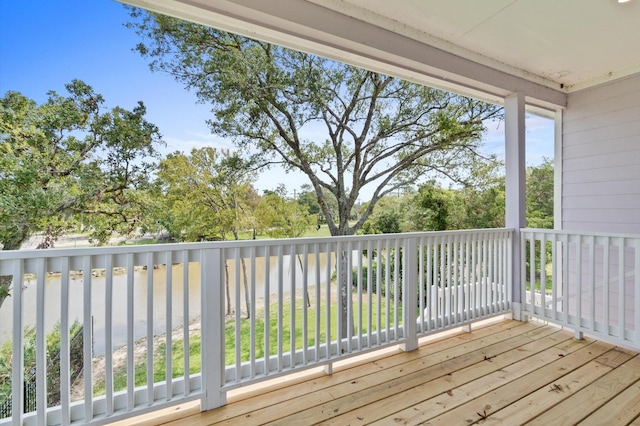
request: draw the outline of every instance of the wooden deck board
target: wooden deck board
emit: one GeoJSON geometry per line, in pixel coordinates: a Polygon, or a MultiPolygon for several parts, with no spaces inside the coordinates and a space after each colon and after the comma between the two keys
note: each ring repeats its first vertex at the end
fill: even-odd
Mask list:
{"type": "MultiPolygon", "coordinates": [[[[626,424],[637,418],[640,423],[640,380],[639,380],[607,403],[594,413],[585,419],[579,424],[582,426],[592,426],[609,425],[626,424]]],[[[635,367],[640,369],[640,366],[635,367]]]]}
{"type": "MultiPolygon", "coordinates": [[[[335,365],[332,376],[314,372],[291,383],[284,382],[246,394],[230,396],[228,405],[211,411],[188,416],[165,424],[180,425],[296,425],[319,424],[351,425],[370,424],[441,424],[445,425],[492,424],[575,424],[581,421],[586,425],[611,424],[640,424],[640,354],[592,340],[575,340],[572,333],[535,322],[523,323],[505,320],[467,333],[461,332],[420,346],[418,350],[406,353],[398,349],[356,364],[335,365]]],[[[154,424],[163,424],[163,418],[158,418],[154,424]]]]}
{"type": "Polygon", "coordinates": [[[487,392],[434,418],[429,411],[420,420],[432,425],[440,425],[471,424],[482,419],[516,401],[524,395],[547,385],[561,376],[577,363],[581,364],[609,350],[612,346],[604,343],[596,342],[591,344],[586,343],[583,347],[556,360],[532,370],[523,375],[518,374],[518,369],[522,367],[516,365],[502,370],[507,372],[505,379],[500,381],[501,386],[494,390],[489,388],[487,392]]]}
{"type": "MultiPolygon", "coordinates": [[[[479,362],[457,370],[430,381],[426,381],[415,388],[386,397],[383,401],[372,406],[364,406],[357,410],[334,419],[328,424],[366,424],[383,419],[382,423],[413,417],[421,408],[424,402],[431,399],[439,407],[446,407],[446,404],[438,399],[451,399],[456,388],[465,384],[471,382],[514,362],[518,359],[529,356],[537,345],[543,350],[560,342],[571,338],[566,333],[562,334],[553,329],[548,328],[552,335],[539,335],[540,340],[530,342],[513,350],[496,355],[487,359],[481,358],[479,362]]],[[[555,358],[558,354],[553,354],[550,358],[555,358]]]]}
{"type": "Polygon", "coordinates": [[[295,413],[298,406],[300,410],[308,409],[311,400],[314,407],[327,401],[338,398],[353,391],[355,382],[361,385],[368,384],[367,380],[380,381],[376,373],[387,375],[401,373],[404,368],[420,367],[426,368],[452,358],[458,357],[481,347],[498,343],[506,339],[537,329],[539,325],[510,322],[503,322],[480,329],[473,333],[462,333],[426,346],[420,351],[414,351],[407,353],[397,350],[393,355],[342,370],[334,369],[334,375],[321,377],[302,384],[269,392],[267,399],[262,395],[246,399],[243,403],[233,404],[195,416],[206,418],[202,424],[235,424],[242,418],[243,425],[262,424],[279,419],[288,413],[295,413]]]}
{"type": "MultiPolygon", "coordinates": [[[[566,375],[555,380],[549,386],[543,387],[506,407],[488,418],[487,423],[498,423],[505,424],[509,422],[516,424],[522,424],[540,415],[550,408],[572,396],[612,370],[613,368],[603,365],[602,360],[606,361],[606,357],[612,354],[621,354],[617,350],[612,350],[601,357],[582,366],[566,375]]],[[[622,353],[627,360],[634,355],[622,353]]]]}
{"type": "Polygon", "coordinates": [[[579,392],[570,400],[565,400],[545,412],[529,423],[532,425],[548,425],[550,419],[567,423],[571,421],[580,420],[593,413],[624,390],[635,382],[640,379],[640,358],[636,357],[630,361],[613,370],[608,374],[604,375],[590,385],[586,387],[579,392]]]}
{"type": "MultiPolygon", "coordinates": [[[[520,360],[512,356],[513,363],[484,364],[489,370],[485,376],[473,377],[474,380],[457,387],[451,389],[446,393],[417,405],[413,407],[409,407],[402,412],[394,414],[381,420],[378,424],[384,424],[392,420],[401,420],[410,424],[415,424],[448,412],[458,407],[453,415],[462,415],[466,412],[475,413],[479,412],[484,413],[487,409],[488,403],[479,403],[476,399],[488,392],[527,374],[537,370],[554,361],[561,355],[565,355],[584,346],[575,344],[562,351],[555,346],[533,355],[527,354],[520,360]]],[[[447,421],[446,415],[444,418],[436,421],[447,421]]],[[[572,338],[567,333],[563,333],[565,337],[572,338]]],[[[515,351],[517,356],[519,351],[515,351]]]]}
{"type": "Polygon", "coordinates": [[[448,377],[457,370],[482,362],[495,357],[504,351],[517,348],[527,343],[531,340],[525,333],[486,346],[487,343],[514,333],[513,329],[498,333],[485,339],[475,340],[473,345],[464,345],[421,358],[421,363],[406,363],[402,365],[395,371],[383,371],[372,377],[368,376],[368,383],[353,381],[353,385],[359,388],[355,391],[351,388],[345,388],[343,392],[332,391],[333,398],[329,401],[312,408],[307,405],[300,405],[300,411],[292,415],[279,419],[273,423],[285,425],[296,424],[311,424],[326,421],[338,415],[345,413],[352,417],[350,412],[366,405],[375,404],[395,393],[416,392],[415,388],[433,380],[443,377],[448,377]],[[340,393],[345,396],[337,397],[340,393]],[[461,352],[463,346],[465,351],[461,352]]]}

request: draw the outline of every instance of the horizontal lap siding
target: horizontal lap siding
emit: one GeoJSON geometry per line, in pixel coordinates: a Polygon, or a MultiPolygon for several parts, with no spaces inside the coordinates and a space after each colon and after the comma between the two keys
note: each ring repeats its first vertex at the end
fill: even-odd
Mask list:
{"type": "Polygon", "coordinates": [[[640,234],[640,73],[616,82],[570,94],[563,122],[563,146],[562,217],[564,230],[575,231],[607,232],[640,234]]]}

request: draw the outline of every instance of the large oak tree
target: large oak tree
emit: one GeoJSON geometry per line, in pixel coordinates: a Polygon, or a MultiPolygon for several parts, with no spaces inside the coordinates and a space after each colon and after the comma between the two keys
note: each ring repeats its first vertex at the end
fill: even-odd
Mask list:
{"type": "Polygon", "coordinates": [[[413,184],[428,174],[440,173],[460,182],[468,179],[466,169],[477,157],[485,120],[498,117],[501,112],[500,107],[267,43],[132,8],[130,26],[142,39],[136,49],[149,60],[151,70],[169,73],[213,109],[209,125],[214,134],[233,139],[238,147],[265,165],[281,165],[284,169],[302,171],[308,178],[332,235],[353,235],[368,218],[379,199],[401,187],[413,184]],[[370,201],[355,222],[348,221],[364,187],[372,188],[370,201]],[[337,200],[338,214],[328,208],[327,194],[337,200]]]}
{"type": "MultiPolygon", "coordinates": [[[[485,120],[497,117],[502,112],[500,107],[405,81],[396,78],[203,26],[132,8],[130,26],[142,39],[136,49],[149,60],[152,71],[167,72],[195,94],[201,102],[211,106],[212,116],[208,123],[213,133],[233,140],[240,150],[252,156],[252,162],[266,166],[279,165],[287,170],[302,172],[307,176],[332,235],[351,235],[361,228],[381,198],[399,188],[414,184],[429,173],[441,173],[457,181],[467,179],[467,166],[476,163],[485,120]],[[354,223],[350,221],[363,188],[371,188],[369,202],[354,223]],[[327,194],[337,202],[337,214],[330,209],[327,194]]],[[[346,267],[339,278],[341,315],[348,319],[346,267]]],[[[348,323],[345,319],[341,333],[346,337],[348,323]]],[[[343,252],[339,261],[346,262],[348,254],[343,252]]]]}

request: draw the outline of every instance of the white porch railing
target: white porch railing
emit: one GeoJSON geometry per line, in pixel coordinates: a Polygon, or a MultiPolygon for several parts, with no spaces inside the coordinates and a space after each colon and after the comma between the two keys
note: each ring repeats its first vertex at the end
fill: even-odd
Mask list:
{"type": "Polygon", "coordinates": [[[0,420],[0,424],[67,424],[75,422],[105,423],[198,398],[204,410],[225,404],[228,390],[322,364],[330,372],[333,361],[398,343],[410,350],[416,347],[418,337],[510,311],[512,230],[480,230],[447,232],[285,240],[253,241],[0,252],[0,275],[13,275],[13,290],[0,311],[0,337],[12,340],[13,368],[10,381],[12,417],[0,420]],[[46,334],[60,322],[60,402],[50,407],[47,384],[53,380],[47,365],[46,334]],[[36,372],[36,412],[24,413],[25,362],[36,372]],[[83,349],[80,355],[71,353],[69,329],[76,318],[83,326],[83,349]],[[69,370],[73,356],[82,356],[85,371],[79,383],[71,384],[69,370]],[[35,356],[31,358],[25,349],[24,326],[35,326],[35,356]]]}
{"type": "Polygon", "coordinates": [[[635,349],[640,351],[640,236],[565,232],[561,231],[525,229],[521,231],[522,265],[521,294],[525,295],[524,313],[542,319],[574,329],[578,333],[588,333],[599,339],[635,349]]]}

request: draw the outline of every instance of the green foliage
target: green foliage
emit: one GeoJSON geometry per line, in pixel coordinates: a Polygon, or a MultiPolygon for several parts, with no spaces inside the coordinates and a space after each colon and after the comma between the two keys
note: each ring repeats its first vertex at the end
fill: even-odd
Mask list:
{"type": "Polygon", "coordinates": [[[397,233],[401,232],[400,224],[401,216],[398,211],[389,211],[387,212],[382,212],[376,219],[374,223],[374,229],[382,233],[397,233]]]}
{"type": "Polygon", "coordinates": [[[306,184],[301,187],[301,189],[297,199],[297,202],[302,205],[306,208],[308,213],[312,215],[316,215],[320,214],[320,208],[315,193],[311,189],[310,185],[306,184]]]}
{"type": "Polygon", "coordinates": [[[487,188],[442,189],[433,183],[426,184],[420,187],[417,193],[407,194],[400,197],[394,196],[386,197],[380,201],[368,221],[363,225],[362,233],[369,233],[432,231],[467,229],[497,228],[504,226],[505,199],[503,182],[499,182],[487,188]]]}
{"type": "Polygon", "coordinates": [[[471,181],[461,187],[444,189],[435,181],[429,181],[421,185],[416,192],[399,193],[385,197],[380,200],[363,228],[364,233],[406,232],[464,229],[496,228],[504,226],[505,202],[504,177],[499,174],[501,164],[494,158],[490,158],[485,161],[476,161],[470,164],[469,174],[471,181]]]}
{"type": "MultiPolygon", "coordinates": [[[[553,198],[554,192],[553,183],[554,173],[552,160],[545,158],[542,164],[527,168],[527,226],[532,228],[553,229],[553,198]]],[[[534,286],[541,292],[551,288],[553,279],[551,274],[546,274],[546,282],[542,285],[542,268],[546,268],[551,264],[552,252],[552,244],[548,241],[545,248],[541,247],[541,242],[536,242],[533,248],[534,252],[534,257],[537,267],[533,272],[534,286]],[[541,265],[543,249],[545,252],[545,265],[541,265]]],[[[530,244],[527,244],[525,261],[526,267],[525,272],[527,281],[530,286],[531,276],[531,259],[530,254],[531,248],[530,244]]]]}
{"type": "Polygon", "coordinates": [[[502,108],[340,63],[191,23],[132,9],[132,22],[127,25],[142,37],[137,48],[141,55],[149,60],[151,69],[168,73],[195,93],[202,102],[211,106],[213,115],[208,123],[215,134],[234,140],[239,149],[251,155],[263,165],[278,164],[288,170],[298,170],[305,174],[332,235],[352,235],[362,227],[380,198],[397,189],[412,185],[427,173],[443,173],[457,181],[468,180],[471,163],[479,161],[477,154],[484,128],[483,120],[500,116],[502,108]],[[367,207],[359,212],[358,219],[350,223],[359,195],[364,187],[374,187],[367,207]],[[327,129],[324,134],[317,134],[317,128],[327,129]],[[335,211],[330,207],[334,199],[337,204],[335,211]]]}
{"type": "MultiPolygon", "coordinates": [[[[59,321],[45,338],[48,388],[47,390],[49,407],[55,405],[59,402],[60,394],[60,362],[59,358],[61,333],[59,321]]],[[[0,404],[8,400],[11,395],[12,355],[13,353],[12,340],[7,340],[0,348],[0,404]]],[[[24,376],[26,383],[31,382],[35,376],[36,366],[36,328],[27,326],[23,333],[24,344],[23,348],[24,376]]],[[[80,372],[82,368],[82,339],[72,339],[82,333],[82,325],[77,321],[71,325],[69,332],[70,340],[71,374],[80,372]]]]}
{"type": "MultiPolygon", "coordinates": [[[[189,369],[191,375],[201,371],[201,337],[196,334],[189,337],[189,369]]],[[[172,341],[172,354],[173,378],[184,377],[184,339],[176,339],[172,341]]],[[[166,380],[166,343],[159,344],[154,352],[153,366],[154,370],[154,382],[160,382],[166,380]]],[[[147,383],[147,361],[146,354],[135,360],[134,373],[134,387],[145,386],[147,383]]],[[[114,370],[113,381],[114,391],[120,391],[126,389],[127,385],[127,375],[126,366],[114,370]]],[[[94,396],[105,395],[105,383],[102,379],[94,385],[94,396]]]]}
{"type": "MultiPolygon", "coordinates": [[[[298,326],[295,330],[291,330],[291,306],[288,302],[282,305],[282,339],[285,352],[290,346],[290,340],[293,333],[295,341],[295,347],[299,349],[303,347],[302,320],[302,309],[296,309],[294,314],[295,322],[298,326]]],[[[201,337],[197,334],[189,336],[189,368],[191,375],[201,372],[201,337]]],[[[172,344],[172,356],[173,378],[184,377],[184,339],[173,339],[172,344]]],[[[236,330],[233,322],[228,322],[225,327],[225,365],[235,365],[236,347],[236,330]]],[[[247,319],[241,319],[239,341],[241,358],[242,362],[248,361],[250,356],[251,322],[247,319]]],[[[154,353],[154,381],[159,382],[166,379],[166,343],[160,343],[154,353]]],[[[277,354],[278,346],[278,334],[277,305],[272,305],[270,310],[269,333],[271,355],[277,354]]],[[[334,340],[337,335],[337,321],[332,321],[330,330],[327,326],[325,313],[326,306],[323,300],[320,307],[320,344],[326,342],[327,331],[334,340]]],[[[264,356],[264,347],[265,327],[262,313],[255,320],[256,351],[255,355],[258,359],[264,356]]],[[[146,385],[146,355],[135,361],[134,381],[136,387],[146,385]]],[[[127,382],[126,365],[114,370],[114,391],[126,390],[127,382]]],[[[105,394],[105,381],[100,381],[94,385],[94,396],[105,394]]],[[[372,298],[372,323],[374,327],[377,322],[377,298],[372,298]]],[[[315,324],[318,313],[314,308],[308,308],[308,324],[315,324]]],[[[315,331],[308,334],[307,345],[311,346],[315,345],[315,331]]],[[[382,310],[381,324],[386,322],[385,300],[382,300],[382,310]]],[[[336,318],[337,305],[331,304],[331,317],[336,318]]],[[[363,317],[368,319],[368,308],[366,303],[363,307],[363,317]]],[[[364,333],[369,330],[369,326],[365,322],[362,329],[364,333]]],[[[394,307],[390,305],[390,317],[395,315],[394,307]]],[[[297,300],[297,307],[301,306],[302,301],[297,300]]]]}
{"type": "Polygon", "coordinates": [[[551,269],[553,244],[548,240],[544,248],[545,260],[545,264],[541,264],[543,248],[541,241],[534,241],[533,248],[531,242],[527,240],[525,248],[525,270],[524,272],[527,291],[529,290],[533,281],[534,289],[542,293],[543,293],[547,290],[551,290],[553,283],[553,277],[549,270],[550,267],[551,269]],[[531,250],[533,249],[535,267],[532,271],[531,258],[531,250]],[[543,286],[542,284],[542,272],[544,268],[546,280],[543,286]]]}
{"type": "Polygon", "coordinates": [[[399,198],[395,196],[389,196],[379,200],[377,206],[373,211],[369,218],[364,224],[359,233],[366,234],[375,234],[398,233],[404,231],[403,226],[408,211],[407,206],[402,203],[403,198],[399,198]]]}
{"type": "MultiPolygon", "coordinates": [[[[0,276],[0,301],[4,301],[6,298],[10,296],[10,291],[12,280],[12,276],[0,276]]],[[[3,303],[0,303],[0,307],[1,305],[3,303]]]]}
{"type": "Polygon", "coordinates": [[[418,223],[422,230],[427,230],[438,231],[447,230],[449,225],[449,212],[450,206],[453,202],[452,198],[453,192],[438,188],[433,185],[424,185],[420,187],[419,192],[414,198],[421,211],[423,212],[418,223]]]}
{"type": "MultiPolygon", "coordinates": [[[[282,331],[281,338],[286,352],[289,348],[292,337],[295,341],[295,346],[298,350],[303,347],[302,318],[303,313],[301,307],[304,302],[297,299],[297,308],[294,314],[296,329],[291,330],[291,304],[285,303],[282,308],[282,331]]],[[[325,343],[328,331],[333,341],[337,335],[337,322],[333,319],[329,330],[327,326],[325,313],[326,305],[322,300],[319,313],[314,307],[314,303],[307,311],[308,316],[307,323],[311,325],[316,323],[316,318],[319,314],[320,328],[320,344],[325,343]]],[[[228,323],[226,327],[226,347],[225,357],[226,365],[234,364],[236,359],[235,353],[236,343],[235,325],[228,323]]],[[[277,354],[278,345],[278,326],[276,305],[272,305],[270,312],[269,339],[271,351],[271,355],[277,354]]],[[[241,361],[248,361],[250,354],[250,322],[242,319],[240,333],[241,361]]],[[[264,343],[265,333],[264,321],[260,315],[256,320],[256,342],[264,343]]],[[[372,313],[372,323],[371,332],[375,331],[375,325],[377,321],[377,299],[373,297],[371,301],[372,313]]],[[[307,346],[315,346],[315,330],[311,329],[307,337],[307,346]]],[[[256,344],[256,358],[264,357],[264,344],[256,344]]],[[[331,318],[335,319],[339,308],[336,304],[331,304],[331,318]]],[[[382,313],[381,322],[385,323],[386,317],[384,300],[382,300],[382,313]]],[[[363,304],[363,318],[367,318],[369,313],[367,303],[363,304]]],[[[362,332],[366,333],[370,328],[365,322],[362,326],[362,332]]],[[[390,306],[390,314],[392,318],[394,314],[393,306],[390,306]]]]}
{"type": "Polygon", "coordinates": [[[255,226],[253,212],[257,206],[258,197],[252,186],[255,176],[251,171],[248,164],[239,157],[237,153],[207,147],[200,149],[193,149],[189,155],[178,152],[168,155],[160,164],[156,182],[156,192],[163,203],[163,207],[154,212],[158,222],[162,224],[174,238],[180,241],[215,240],[225,239],[228,233],[232,233],[238,240],[239,230],[255,226]]]}
{"type": "Polygon", "coordinates": [[[526,187],[527,219],[527,226],[534,228],[553,229],[554,223],[554,172],[553,161],[545,158],[541,165],[527,168],[526,187]]]}
{"type": "Polygon", "coordinates": [[[501,182],[481,192],[472,191],[468,189],[464,191],[462,203],[465,207],[465,216],[461,223],[464,223],[464,227],[457,228],[460,229],[500,228],[505,226],[505,204],[506,200],[504,183],[501,182]]]}
{"type": "MultiPolygon", "coordinates": [[[[393,295],[393,283],[389,282],[387,287],[386,278],[386,268],[384,263],[373,262],[370,266],[372,279],[371,284],[371,289],[372,293],[377,294],[378,292],[378,274],[380,274],[380,285],[381,283],[380,293],[382,296],[386,295],[386,288],[390,288],[390,295],[393,295]]],[[[369,268],[366,264],[362,266],[361,277],[357,268],[353,268],[352,273],[352,281],[354,289],[358,288],[358,283],[361,283],[362,292],[369,290],[369,268]]],[[[393,281],[393,268],[391,268],[391,280],[393,281]]]]}
{"type": "MultiPolygon", "coordinates": [[[[455,189],[444,189],[432,182],[422,185],[417,193],[400,196],[392,196],[382,199],[363,228],[363,233],[384,233],[384,230],[397,229],[396,223],[400,223],[401,232],[467,229],[499,228],[505,226],[505,196],[504,177],[494,174],[496,170],[486,170],[482,173],[477,173],[476,185],[455,189]]],[[[527,207],[526,214],[528,226],[539,228],[553,228],[553,163],[546,158],[542,164],[528,168],[526,185],[527,197],[527,207]]]]}
{"type": "Polygon", "coordinates": [[[308,213],[307,208],[294,200],[287,200],[282,190],[274,192],[271,192],[264,195],[256,210],[257,219],[268,235],[273,238],[298,238],[305,234],[315,221],[314,215],[308,213]]]}
{"type": "Polygon", "coordinates": [[[75,80],[65,86],[68,93],[66,97],[50,91],[46,102],[39,105],[17,92],[8,92],[0,100],[0,224],[0,242],[6,250],[18,249],[23,241],[36,232],[43,233],[42,249],[51,246],[59,236],[76,226],[80,213],[90,213],[91,222],[84,223],[94,239],[103,243],[114,231],[127,236],[140,226],[141,217],[149,201],[142,192],[147,188],[149,172],[154,168],[152,160],[160,140],[157,128],[145,119],[146,109],[140,101],[131,111],[118,107],[104,111],[104,98],[82,81],[75,80]]]}

